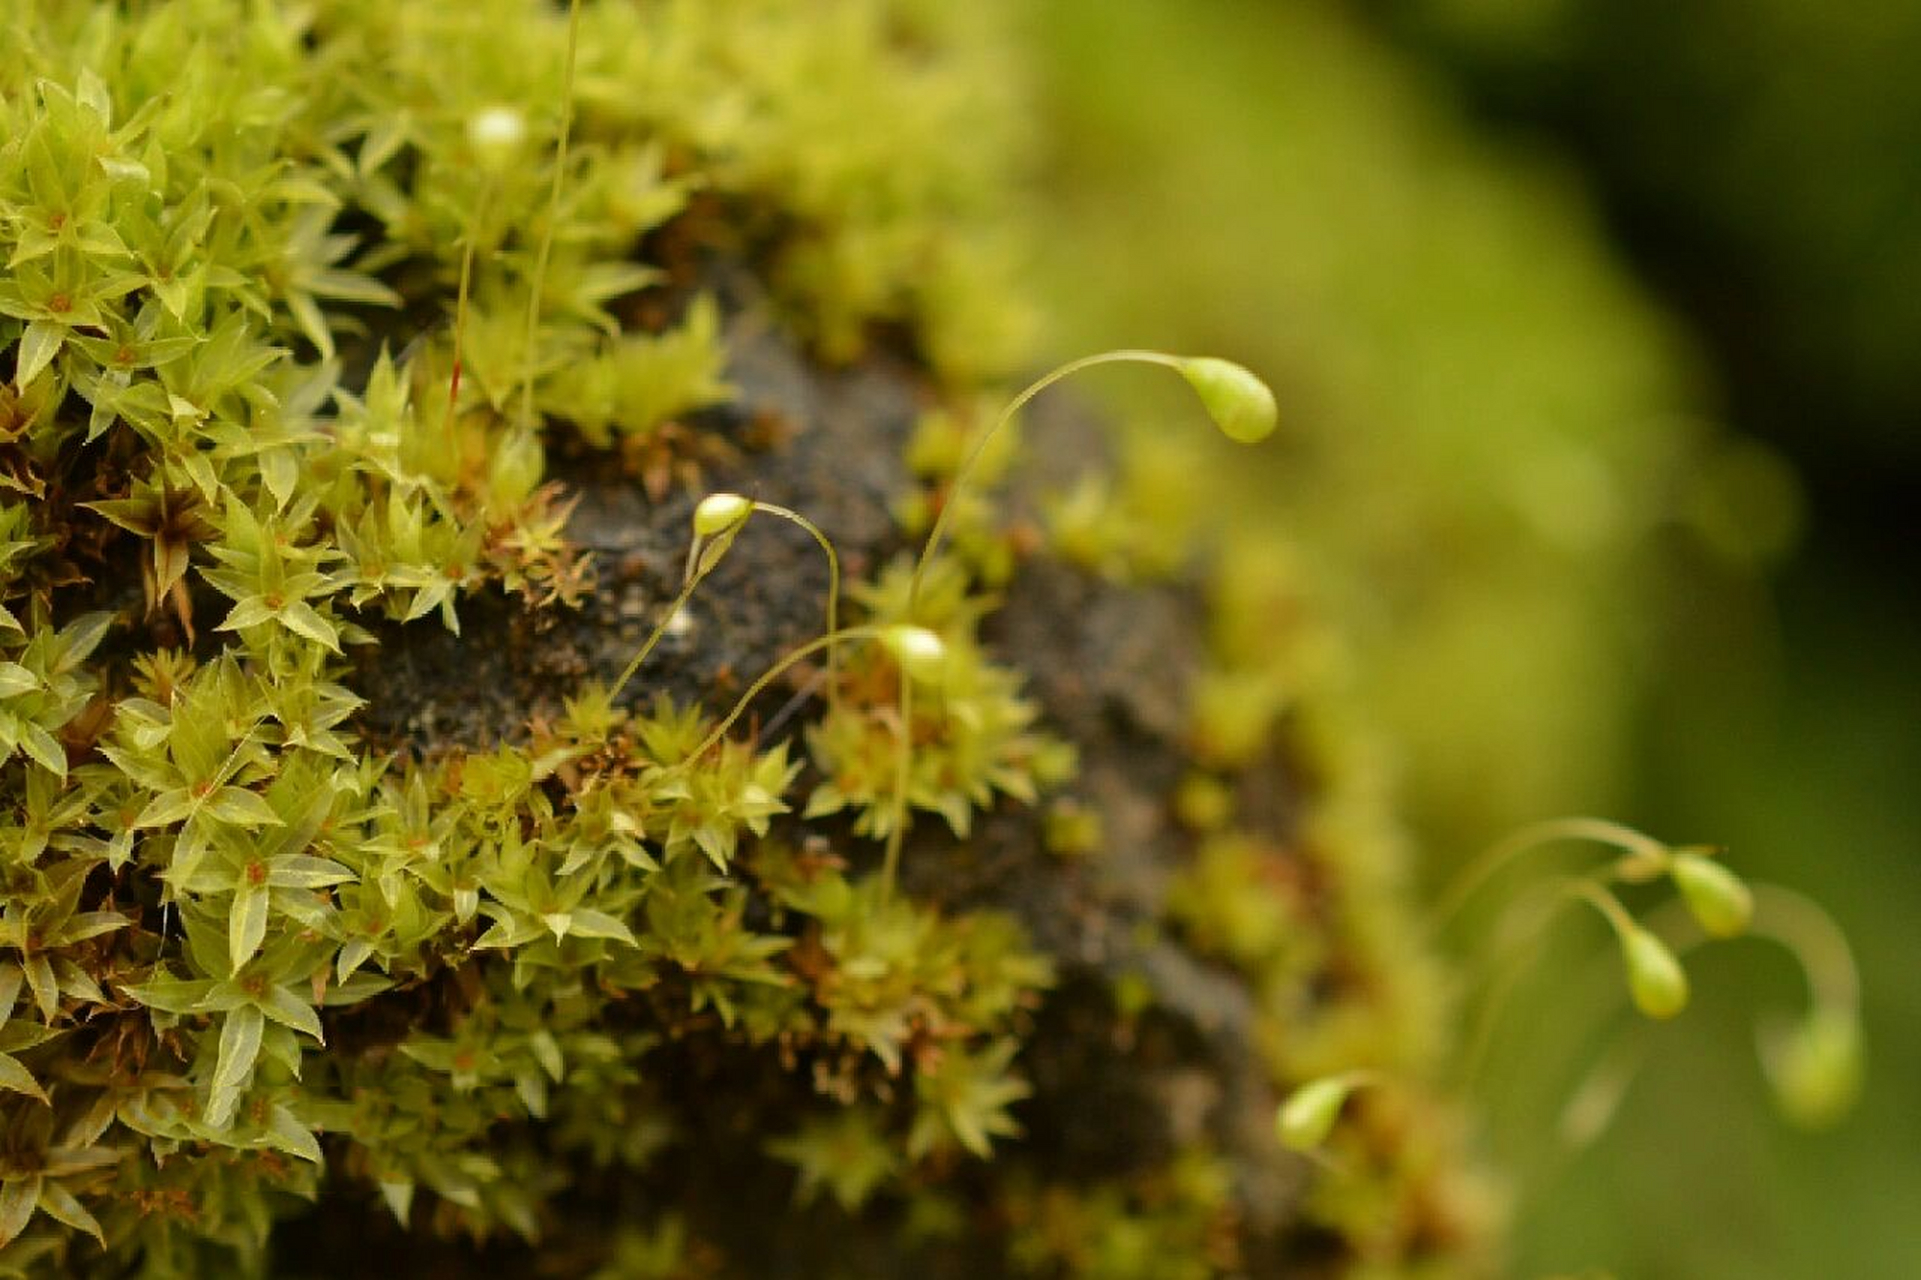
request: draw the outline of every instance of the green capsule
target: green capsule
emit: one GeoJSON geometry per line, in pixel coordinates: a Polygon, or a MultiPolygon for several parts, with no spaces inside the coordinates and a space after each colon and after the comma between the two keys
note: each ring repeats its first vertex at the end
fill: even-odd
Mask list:
{"type": "Polygon", "coordinates": [[[750,516],[753,506],[751,500],[735,493],[716,493],[707,496],[697,505],[693,517],[693,528],[699,538],[713,538],[734,530],[750,516]]]}
{"type": "Polygon", "coordinates": [[[1618,933],[1631,994],[1637,1008],[1648,1017],[1663,1020],[1674,1017],[1685,1008],[1689,997],[1689,985],[1685,971],[1673,953],[1660,939],[1643,927],[1631,926],[1618,933]]]}
{"type": "Polygon", "coordinates": [[[1864,1071],[1864,1052],[1859,1020],[1851,1011],[1829,1007],[1815,1009],[1800,1027],[1763,1044],[1763,1062],[1780,1111],[1793,1123],[1810,1129],[1831,1126],[1849,1110],[1858,1095],[1864,1071]]]}
{"type": "Polygon", "coordinates": [[[478,112],[467,120],[468,143],[484,168],[497,171],[506,169],[519,154],[527,136],[526,121],[521,112],[509,106],[496,106],[478,112]]]}
{"type": "Polygon", "coordinates": [[[895,624],[882,629],[878,638],[902,669],[914,679],[923,682],[935,682],[944,671],[947,654],[944,642],[937,634],[927,628],[909,624],[895,624]]]}
{"type": "Polygon", "coordinates": [[[1678,888],[1688,909],[1704,931],[1716,938],[1732,938],[1746,932],[1754,912],[1753,895],[1744,882],[1722,863],[1696,853],[1677,850],[1670,865],[1670,874],[1678,888]]]}
{"type": "Polygon", "coordinates": [[[1250,444],[1263,440],[1275,430],[1278,413],[1274,395],[1265,383],[1242,365],[1216,357],[1189,357],[1179,361],[1179,370],[1196,392],[1213,421],[1225,435],[1238,442],[1250,444]]]}

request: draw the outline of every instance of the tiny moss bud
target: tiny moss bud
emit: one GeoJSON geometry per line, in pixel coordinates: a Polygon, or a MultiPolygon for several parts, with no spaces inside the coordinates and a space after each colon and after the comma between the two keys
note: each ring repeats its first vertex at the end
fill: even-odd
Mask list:
{"type": "Polygon", "coordinates": [[[479,112],[469,118],[467,126],[468,141],[483,166],[491,170],[505,169],[519,151],[526,137],[525,119],[518,110],[505,106],[496,106],[479,112]]]}
{"type": "Polygon", "coordinates": [[[1281,1143],[1290,1150],[1306,1152],[1320,1148],[1329,1136],[1347,1100],[1360,1080],[1351,1072],[1314,1080],[1297,1087],[1281,1104],[1276,1113],[1276,1131],[1281,1143]]]}
{"type": "Polygon", "coordinates": [[[1678,850],[1671,861],[1670,873],[1689,910],[1704,931],[1717,938],[1734,938],[1747,930],[1754,911],[1753,895],[1746,885],[1723,864],[1697,853],[1678,850]]]}
{"type": "Polygon", "coordinates": [[[1863,1048],[1859,1021],[1852,1011],[1818,1006],[1800,1027],[1763,1044],[1763,1062],[1781,1112],[1793,1123],[1808,1128],[1824,1128],[1836,1122],[1849,1110],[1858,1094],[1863,1073],[1863,1048]]]}
{"type": "Polygon", "coordinates": [[[927,628],[906,624],[898,624],[884,628],[879,634],[880,641],[904,671],[914,679],[927,682],[937,679],[945,669],[946,646],[939,636],[927,628]]]}
{"type": "Polygon", "coordinates": [[[1675,1016],[1685,1008],[1689,995],[1689,986],[1685,971],[1671,950],[1655,935],[1643,927],[1632,925],[1618,933],[1633,1000],[1637,1008],[1648,1017],[1663,1020],[1675,1016]]]}
{"type": "Polygon", "coordinates": [[[1207,411],[1222,432],[1234,441],[1250,444],[1263,440],[1274,430],[1277,420],[1277,407],[1272,391],[1253,373],[1240,364],[1213,357],[1191,357],[1180,360],[1179,370],[1197,393],[1207,411]]]}
{"type": "Polygon", "coordinates": [[[749,499],[734,493],[716,493],[707,496],[696,507],[693,517],[693,528],[699,538],[713,538],[734,530],[751,515],[753,504],[749,499]]]}

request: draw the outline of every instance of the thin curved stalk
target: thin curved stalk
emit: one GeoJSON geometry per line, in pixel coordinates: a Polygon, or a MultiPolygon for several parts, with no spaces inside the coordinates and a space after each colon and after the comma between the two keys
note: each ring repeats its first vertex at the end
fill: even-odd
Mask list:
{"type": "Polygon", "coordinates": [[[673,768],[677,770],[684,768],[713,748],[745,712],[748,706],[775,680],[805,658],[846,640],[879,637],[883,628],[872,626],[861,626],[818,637],[788,652],[751,684],[734,706],[701,743],[673,768]]]}
{"type": "Polygon", "coordinates": [[[1782,945],[1796,958],[1804,970],[1813,1002],[1858,1016],[1860,1004],[1859,971],[1844,933],[1826,911],[1806,896],[1776,884],[1750,883],[1756,899],[1756,910],[1749,932],[1782,945]]]}
{"type": "Polygon", "coordinates": [[[908,792],[911,782],[912,724],[912,675],[903,667],[899,673],[900,683],[898,741],[896,757],[896,781],[892,818],[882,866],[881,902],[885,903],[891,896],[895,884],[907,820],[908,792]]]}
{"type": "Polygon", "coordinates": [[[1616,848],[1631,858],[1664,863],[1668,856],[1667,845],[1621,824],[1590,817],[1568,817],[1527,825],[1492,845],[1456,875],[1431,910],[1428,929],[1431,938],[1442,933],[1472,897],[1511,862],[1524,855],[1561,842],[1588,841],[1616,848]]]}
{"type": "MultiPolygon", "coordinates": [[[[495,183],[491,175],[483,187],[473,223],[469,228],[462,254],[453,331],[453,347],[448,394],[444,417],[443,430],[451,446],[455,439],[455,417],[464,367],[465,333],[470,303],[471,283],[479,229],[489,215],[495,183]]],[[[455,485],[459,480],[458,451],[453,451],[456,466],[455,485]]]]}
{"type": "MultiPolygon", "coordinates": [[[[617,695],[656,647],[675,618],[707,576],[716,570],[732,546],[732,541],[740,528],[736,526],[713,539],[696,538],[689,550],[688,564],[682,587],[644,644],[630,661],[612,688],[612,694],[617,695]]],[[[837,675],[835,642],[841,637],[838,631],[838,603],[841,575],[838,555],[825,534],[811,521],[786,507],[755,501],[749,507],[795,523],[810,533],[826,553],[830,571],[830,585],[827,608],[827,634],[821,638],[827,645],[830,678],[837,675]]],[[[830,688],[830,699],[836,696],[836,691],[830,688]]]]}
{"type": "Polygon", "coordinates": [[[1580,880],[1568,886],[1568,892],[1580,900],[1589,903],[1605,919],[1618,938],[1626,938],[1632,935],[1636,926],[1626,910],[1612,893],[1591,880],[1580,880]]]}
{"type": "Polygon", "coordinates": [[[658,644],[712,567],[708,566],[686,578],[683,586],[640,649],[634,655],[610,690],[610,700],[618,695],[658,644]]]}
{"type": "Polygon", "coordinates": [[[1084,369],[1102,364],[1127,362],[1159,365],[1180,370],[1181,364],[1177,358],[1162,352],[1140,349],[1121,349],[1083,357],[1062,365],[1032,383],[1009,402],[989,429],[974,443],[948,487],[948,492],[915,565],[910,583],[907,620],[913,621],[920,591],[926,572],[941,544],[959,497],[966,488],[989,444],[1026,405],[1048,387],[1084,369]]]}
{"type": "Polygon", "coordinates": [[[1520,937],[1505,949],[1506,962],[1500,964],[1475,1017],[1472,1031],[1458,1060],[1457,1077],[1463,1089],[1471,1088],[1479,1077],[1496,1029],[1522,978],[1534,970],[1532,965],[1520,962],[1543,945],[1548,930],[1558,914],[1572,902],[1568,885],[1556,884],[1550,898],[1538,908],[1538,914],[1518,930],[1520,937]]]}
{"type": "Polygon", "coordinates": [[[1577,901],[1587,902],[1601,914],[1618,938],[1635,928],[1634,922],[1611,892],[1593,878],[1571,878],[1551,885],[1551,896],[1539,908],[1538,915],[1520,930],[1522,937],[1507,950],[1511,962],[1501,964],[1476,1017],[1474,1029],[1460,1060],[1459,1077],[1463,1087],[1471,1087],[1478,1077],[1495,1030],[1522,979],[1534,970],[1532,965],[1519,962],[1524,954],[1533,952],[1543,944],[1549,927],[1564,908],[1577,901]]]}
{"type": "MultiPolygon", "coordinates": [[[[718,744],[759,695],[784,673],[809,656],[852,639],[878,639],[886,628],[869,625],[831,632],[787,652],[752,683],[697,747],[669,769],[675,773],[690,766],[718,744]]],[[[912,697],[913,677],[903,666],[900,673],[899,721],[895,792],[892,807],[892,822],[882,866],[882,901],[890,896],[896,880],[906,816],[912,748],[912,697]]],[[[699,580],[695,577],[683,597],[699,580]]]]}
{"type": "MultiPolygon", "coordinates": [[[[830,577],[825,619],[827,636],[834,635],[838,628],[838,607],[841,590],[841,565],[836,549],[821,529],[812,521],[798,512],[777,504],[752,500],[752,510],[764,512],[794,524],[806,531],[821,548],[828,562],[830,577]]],[[[838,707],[838,645],[829,645],[827,650],[829,709],[838,707]]]]}

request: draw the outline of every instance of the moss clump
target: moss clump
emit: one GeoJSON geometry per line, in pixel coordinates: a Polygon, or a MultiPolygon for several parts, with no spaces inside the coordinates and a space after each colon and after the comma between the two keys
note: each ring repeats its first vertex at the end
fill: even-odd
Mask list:
{"type": "MultiPolygon", "coordinates": [[[[1244,1000],[1245,980],[1207,969],[1209,903],[1114,887],[1106,871],[1184,856],[1170,829],[1082,824],[1086,856],[988,891],[941,884],[1043,825],[1025,806],[1075,773],[1057,720],[1078,705],[1063,686],[1032,698],[968,573],[938,565],[913,611],[947,646],[939,696],[914,704],[910,807],[946,818],[947,834],[915,833],[906,895],[866,871],[889,828],[898,664],[883,645],[848,646],[829,711],[799,734],[709,739],[711,711],[639,680],[618,699],[585,660],[493,735],[410,733],[381,718],[381,671],[436,631],[487,651],[507,610],[553,645],[603,567],[570,540],[581,494],[549,473],[599,471],[669,511],[689,482],[783,436],[779,419],[733,434],[713,425],[737,400],[740,277],[822,365],[891,352],[892,366],[958,414],[1020,330],[984,211],[1001,185],[1003,113],[977,111],[993,20],[910,3],[589,4],[569,13],[531,0],[413,3],[160,0],[141,5],[28,4],[0,24],[0,369],[0,902],[0,1273],[184,1275],[524,1265],[555,1275],[662,1276],[930,1268],[929,1274],[1207,1275],[1299,1258],[1465,1257],[1464,1238],[1422,1228],[1379,1237],[1300,1204],[1299,1173],[1243,1123],[1303,1068],[1296,1048],[1251,1045],[1338,1026],[1396,1057],[1410,960],[1372,927],[1396,892],[1327,831],[1311,837],[1327,878],[1357,877],[1304,925],[1368,990],[1328,1004],[1260,939],[1221,958],[1260,971],[1261,1015],[1212,1040],[1188,996],[1244,1000]],[[1073,1115],[1106,1055],[1153,1142],[1095,1161],[1073,1115]],[[1234,1103],[1167,1112],[1181,1082],[1218,1078],[1234,1103]]],[[[1138,768],[1150,812],[1196,760],[1232,789],[1267,789],[1282,731],[1269,713],[1225,753],[1179,711],[1084,772],[1078,804],[1105,814],[1104,779],[1138,768]]],[[[1370,1157],[1366,1187],[1427,1203],[1456,1166],[1437,1158],[1417,1174],[1370,1157]]],[[[982,503],[963,550],[1013,571],[1015,546],[982,503]]],[[[875,622],[905,617],[904,569],[852,593],[875,622]]],[[[1219,817],[1291,842],[1309,837],[1256,805],[1226,804],[1219,817]]],[[[862,539],[866,569],[899,548],[888,530],[862,539]]],[[[458,670],[407,677],[462,697],[458,670]]],[[[1077,577],[1111,609],[1126,593],[1077,577]]]]}

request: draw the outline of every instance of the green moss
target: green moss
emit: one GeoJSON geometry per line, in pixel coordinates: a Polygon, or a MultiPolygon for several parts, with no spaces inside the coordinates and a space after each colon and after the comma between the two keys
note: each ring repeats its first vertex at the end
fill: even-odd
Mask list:
{"type": "MultiPolygon", "coordinates": [[[[556,1270],[613,1276],[724,1273],[728,1257],[664,1197],[620,1232],[595,1193],[642,1179],[688,1121],[674,1071],[736,1072],[759,1169],[779,1169],[820,1214],[892,1205],[927,1240],[951,1239],[969,1170],[1002,1158],[1007,1264],[1039,1274],[1190,1276],[1233,1266],[1225,1173],[1207,1150],[1087,1193],[1020,1170],[1021,1051],[1057,969],[1010,917],[939,911],[850,872],[844,841],[891,834],[899,670],[883,644],[846,644],[832,708],[804,737],[820,785],[785,744],[726,739],[700,752],[713,721],[662,696],[639,711],[590,684],[516,745],[417,743],[385,755],[358,734],[359,678],[398,628],[459,628],[477,594],[511,592],[537,613],[580,601],[593,567],[564,537],[569,502],[545,475],[550,449],[607,450],[649,487],[669,487],[703,446],[687,415],[728,400],[714,264],[753,271],[821,360],[855,359],[879,333],[917,359],[951,407],[1019,353],[1023,324],[992,217],[1009,158],[993,17],[916,3],[585,4],[558,221],[550,222],[569,41],[567,11],[531,0],[42,3],[0,22],[0,360],[0,607],[0,1273],[236,1274],[266,1269],[276,1224],[310,1211],[390,1215],[420,1238],[542,1241],[556,1270]]],[[[1277,1086],[1333,1053],[1297,1045],[1422,1036],[1420,961],[1394,950],[1394,848],[1361,819],[1379,797],[1324,784],[1313,849],[1340,888],[1316,924],[1367,995],[1314,1016],[1269,902],[1222,922],[1230,804],[1173,909],[1199,948],[1259,972],[1277,1086]]],[[[947,645],[940,695],[914,707],[909,802],[962,836],[1003,797],[1028,805],[1073,775],[1073,749],[1047,732],[1018,672],[982,647],[980,578],[1003,576],[1015,550],[982,501],[919,594],[914,617],[947,645]]],[[[1251,681],[1274,696],[1205,698],[1194,754],[1224,771],[1242,762],[1314,685],[1284,688],[1293,669],[1224,642],[1215,686],[1251,681]],[[1206,727],[1231,702],[1239,728],[1206,727]]],[[[1174,564],[1151,503],[1106,535],[1127,567],[1174,564]]],[[[852,595],[876,623],[905,620],[912,590],[898,566],[852,595]]],[[[1098,862],[1102,826],[1084,815],[1064,842],[1098,862]]],[[[946,456],[929,428],[921,470],[938,477],[946,456]]],[[[1387,1167],[1383,1196],[1425,1189],[1387,1167]]]]}
{"type": "Polygon", "coordinates": [[[1009,1210],[1014,1218],[1013,1260],[1023,1274],[1111,1277],[1115,1280],[1195,1280],[1240,1272],[1246,1264],[1233,1247],[1231,1176],[1215,1154],[1194,1149],[1151,1177],[1109,1181],[1089,1191],[1062,1187],[1016,1185],[1010,1188],[1009,1210]]]}
{"type": "MultiPolygon", "coordinates": [[[[1033,804],[1040,788],[1064,782],[1074,768],[1073,747],[1035,729],[1040,709],[1020,694],[1020,673],[990,661],[974,635],[982,614],[993,605],[989,599],[968,596],[968,582],[953,564],[947,562],[924,583],[914,620],[942,635],[947,653],[939,698],[930,707],[916,707],[908,796],[910,806],[939,813],[956,836],[968,835],[974,810],[990,808],[999,793],[1033,804]]],[[[900,674],[880,646],[863,646],[846,662],[840,699],[808,733],[810,747],[828,779],[812,793],[806,816],[820,817],[849,808],[857,810],[855,833],[884,838],[892,831],[897,735],[891,718],[900,674]]],[[[857,592],[857,599],[879,620],[903,619],[908,603],[910,570],[897,563],[871,589],[857,592]]]]}

